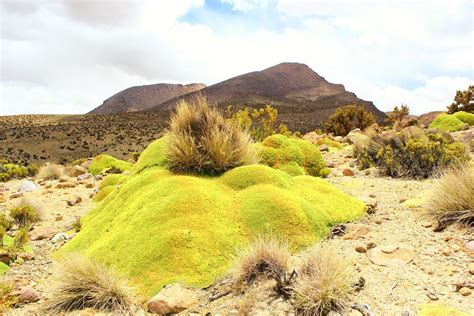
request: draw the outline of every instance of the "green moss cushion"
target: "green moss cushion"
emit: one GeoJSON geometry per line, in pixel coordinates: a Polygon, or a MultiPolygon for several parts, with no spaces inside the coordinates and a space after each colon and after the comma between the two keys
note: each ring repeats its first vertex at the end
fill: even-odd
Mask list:
{"type": "Polygon", "coordinates": [[[470,115],[474,115],[464,112],[458,112],[459,114],[456,113],[452,115],[446,114],[445,113],[438,116],[428,127],[434,129],[436,128],[451,132],[458,131],[462,128],[465,123],[470,123],[468,124],[473,125],[469,122],[471,118],[470,115]]]}
{"type": "Polygon", "coordinates": [[[469,316],[470,314],[463,312],[453,308],[437,304],[431,304],[433,303],[429,304],[426,304],[422,305],[418,314],[420,316],[469,316]]]}
{"type": "Polygon", "coordinates": [[[470,126],[474,126],[474,114],[463,111],[460,111],[455,113],[452,115],[464,123],[468,123],[470,126]]]}
{"type": "Polygon", "coordinates": [[[93,162],[91,164],[88,169],[89,172],[94,175],[97,175],[111,168],[114,168],[123,171],[129,170],[132,168],[132,164],[126,161],[120,160],[108,155],[103,154],[94,158],[93,162]]]}
{"type": "Polygon", "coordinates": [[[137,162],[134,166],[132,170],[132,175],[140,172],[147,168],[155,166],[159,166],[163,167],[167,165],[167,160],[165,155],[165,151],[168,141],[168,136],[164,136],[149,144],[147,147],[141,154],[137,162]]]}
{"type": "Polygon", "coordinates": [[[320,176],[322,171],[325,167],[325,162],[317,146],[308,141],[296,138],[292,138],[278,134],[267,137],[261,144],[257,144],[259,153],[261,159],[261,163],[269,166],[273,168],[282,170],[293,176],[304,175],[320,176]]]}
{"type": "Polygon", "coordinates": [[[137,174],[130,176],[127,181],[115,189],[86,216],[82,220],[82,230],[59,251],[59,255],[71,252],[81,252],[107,264],[130,277],[143,295],[153,295],[166,284],[176,281],[195,286],[207,285],[229,269],[236,248],[244,247],[254,237],[262,233],[269,233],[286,238],[294,251],[312,244],[326,235],[332,226],[338,223],[352,220],[364,214],[364,203],[340,191],[322,179],[308,176],[291,177],[286,173],[260,164],[235,168],[219,177],[203,177],[173,174],[162,167],[150,167],[137,174]]]}
{"type": "Polygon", "coordinates": [[[119,185],[125,182],[128,178],[128,176],[123,174],[111,174],[109,175],[108,175],[101,181],[99,185],[99,189],[102,189],[109,186],[114,186],[119,185]]]}

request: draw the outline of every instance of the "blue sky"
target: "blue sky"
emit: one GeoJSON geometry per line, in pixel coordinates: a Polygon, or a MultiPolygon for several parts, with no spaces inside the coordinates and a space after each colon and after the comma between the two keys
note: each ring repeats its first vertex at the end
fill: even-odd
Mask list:
{"type": "Polygon", "coordinates": [[[162,82],[181,83],[202,82],[209,85],[250,71],[261,70],[281,62],[303,62],[331,82],[340,83],[363,99],[371,100],[382,110],[389,110],[395,105],[406,102],[415,114],[443,109],[452,101],[455,91],[474,83],[474,6],[472,1],[453,0],[449,1],[389,0],[368,1],[348,0],[171,0],[1,0],[0,5],[0,115],[28,113],[84,113],[93,109],[114,93],[131,86],[162,82]]]}

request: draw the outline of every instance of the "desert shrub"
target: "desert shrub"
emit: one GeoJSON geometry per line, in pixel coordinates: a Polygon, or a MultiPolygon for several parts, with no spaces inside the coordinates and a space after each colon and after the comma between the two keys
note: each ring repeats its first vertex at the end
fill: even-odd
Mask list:
{"type": "Polygon", "coordinates": [[[381,174],[393,177],[424,178],[430,177],[436,172],[457,163],[462,163],[470,159],[463,144],[452,141],[452,138],[446,137],[441,133],[433,131],[427,133],[421,129],[416,127],[411,127],[398,132],[391,131],[382,133],[377,133],[370,129],[366,130],[364,134],[354,139],[354,153],[361,168],[367,168],[373,166],[377,166],[381,174]]]}
{"type": "Polygon", "coordinates": [[[311,250],[302,257],[302,264],[298,273],[298,277],[295,281],[293,286],[294,292],[294,303],[298,313],[305,315],[327,315],[328,312],[333,311],[343,312],[347,307],[351,290],[352,272],[350,264],[343,259],[327,246],[321,246],[311,250]]]}
{"type": "Polygon", "coordinates": [[[395,106],[393,110],[388,116],[388,121],[393,124],[402,121],[405,116],[409,115],[409,108],[407,105],[403,104],[402,103],[400,107],[396,106],[395,106]]]}
{"type": "Polygon", "coordinates": [[[53,294],[47,305],[47,311],[55,314],[88,308],[92,308],[104,312],[126,313],[130,311],[133,299],[130,288],[128,286],[126,281],[108,269],[105,265],[92,261],[85,257],[71,254],[65,257],[60,261],[60,265],[53,281],[53,294]]]}
{"type": "Polygon", "coordinates": [[[449,223],[458,223],[469,226],[474,224],[474,166],[456,166],[445,171],[439,178],[435,184],[425,206],[426,211],[429,216],[440,223],[440,227],[444,227],[449,223]]]}
{"type": "Polygon", "coordinates": [[[27,227],[22,227],[14,234],[13,248],[22,250],[27,244],[29,240],[29,234],[28,236],[29,228],[27,227]]]}
{"type": "Polygon", "coordinates": [[[240,288],[247,285],[250,285],[263,279],[274,279],[276,282],[276,287],[279,292],[284,292],[288,284],[289,277],[288,272],[288,264],[290,256],[287,244],[273,237],[265,237],[259,236],[247,248],[239,253],[234,264],[233,277],[236,287],[240,288]]]}
{"type": "Polygon", "coordinates": [[[192,172],[212,174],[221,173],[236,167],[254,163],[256,159],[252,141],[249,135],[241,130],[236,124],[224,118],[217,108],[210,106],[204,98],[197,98],[192,105],[184,101],[180,101],[171,119],[168,133],[169,137],[168,145],[165,153],[169,168],[176,172],[192,172]]]}
{"type": "Polygon", "coordinates": [[[45,180],[59,179],[59,178],[63,176],[63,167],[60,165],[47,163],[40,168],[38,174],[38,178],[45,180]]]}
{"type": "Polygon", "coordinates": [[[36,210],[32,207],[28,205],[20,205],[16,207],[11,209],[10,208],[9,215],[13,220],[19,227],[26,227],[38,220],[38,216],[36,210]]]}
{"type": "Polygon", "coordinates": [[[352,105],[342,107],[338,108],[332,116],[326,121],[325,126],[325,132],[340,136],[345,136],[352,130],[358,128],[362,130],[375,123],[375,118],[373,114],[366,111],[362,106],[352,105]]]}
{"type": "Polygon", "coordinates": [[[34,176],[38,174],[39,170],[39,165],[35,163],[31,163],[26,166],[28,173],[28,175],[33,177],[34,176]]]}
{"type": "Polygon", "coordinates": [[[4,214],[0,214],[0,226],[6,228],[4,229],[8,230],[12,227],[12,223],[10,219],[4,214]]]}
{"type": "Polygon", "coordinates": [[[5,182],[9,180],[10,178],[9,174],[4,172],[0,172],[0,182],[5,182]]]}
{"type": "MultiPolygon", "coordinates": [[[[0,314],[3,314],[2,315],[7,312],[10,308],[16,304],[18,300],[18,296],[13,290],[13,286],[12,284],[1,281],[0,282],[0,314]]],[[[2,264],[1,261],[0,264],[2,264]]]]}
{"type": "Polygon", "coordinates": [[[6,232],[6,228],[4,226],[0,226],[0,247],[3,247],[3,237],[5,236],[6,232]]]}
{"type": "Polygon", "coordinates": [[[112,170],[114,170],[117,172],[123,172],[132,169],[132,164],[126,161],[120,160],[108,155],[103,154],[94,158],[92,162],[88,168],[88,170],[91,174],[96,175],[112,170]]]}
{"type": "Polygon", "coordinates": [[[321,176],[326,173],[325,166],[325,162],[317,146],[308,141],[278,134],[267,137],[261,144],[257,144],[258,153],[261,163],[269,166],[273,168],[282,170],[293,176],[304,175],[321,176]]]}
{"type": "Polygon", "coordinates": [[[8,163],[7,161],[2,161],[7,163],[0,163],[0,181],[7,181],[14,178],[19,179],[26,177],[29,175],[28,169],[25,167],[20,165],[8,163]]]}
{"type": "Polygon", "coordinates": [[[231,106],[228,107],[226,113],[228,118],[239,125],[244,130],[249,132],[251,137],[256,141],[262,141],[267,137],[276,134],[285,134],[289,131],[285,124],[278,124],[278,110],[267,104],[265,107],[249,109],[248,107],[236,110],[231,106]]]}
{"type": "Polygon", "coordinates": [[[460,90],[456,91],[456,94],[454,98],[454,102],[448,107],[448,113],[453,114],[451,113],[455,113],[459,111],[464,111],[470,113],[474,113],[474,85],[470,85],[467,90],[461,91],[460,90]]]}

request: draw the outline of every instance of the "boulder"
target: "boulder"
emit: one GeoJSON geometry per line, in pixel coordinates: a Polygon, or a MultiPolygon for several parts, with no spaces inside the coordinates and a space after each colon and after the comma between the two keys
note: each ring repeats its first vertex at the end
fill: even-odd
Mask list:
{"type": "Polygon", "coordinates": [[[27,303],[31,303],[36,302],[39,300],[39,296],[37,292],[30,286],[26,286],[21,288],[18,298],[20,302],[24,304],[27,303]]]}
{"type": "Polygon", "coordinates": [[[187,309],[194,304],[198,303],[198,299],[197,290],[185,287],[177,283],[173,283],[166,286],[156,295],[152,299],[151,298],[147,304],[148,311],[153,313],[160,314],[176,314],[187,309]]]}
{"type": "Polygon", "coordinates": [[[48,226],[38,227],[36,226],[30,233],[30,240],[34,241],[39,240],[50,239],[58,233],[58,229],[54,227],[48,226]]]}
{"type": "Polygon", "coordinates": [[[343,170],[343,175],[346,176],[354,176],[355,174],[351,169],[347,168],[343,170]]]}
{"type": "Polygon", "coordinates": [[[87,173],[87,171],[84,167],[77,165],[76,166],[68,167],[65,168],[64,172],[67,176],[72,177],[77,177],[87,173]]]}

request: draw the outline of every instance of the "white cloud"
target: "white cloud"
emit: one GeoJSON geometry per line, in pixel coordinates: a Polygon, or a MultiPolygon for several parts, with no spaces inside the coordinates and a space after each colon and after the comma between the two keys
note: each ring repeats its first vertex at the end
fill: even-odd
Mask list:
{"type": "MultiPolygon", "coordinates": [[[[465,89],[474,80],[473,59],[474,55],[472,21],[473,5],[459,2],[443,5],[395,4],[392,0],[378,5],[348,2],[297,1],[281,0],[276,7],[285,18],[298,18],[299,26],[284,28],[278,32],[264,29],[223,35],[217,29],[206,25],[190,24],[178,19],[191,9],[203,6],[205,0],[164,1],[64,0],[60,2],[3,0],[1,4],[0,75],[0,114],[35,113],[84,113],[94,108],[111,95],[130,86],[161,82],[202,82],[210,84],[247,72],[262,69],[284,61],[304,62],[329,81],[344,84],[348,90],[386,110],[401,102],[408,103],[415,112],[444,109],[451,101],[456,89],[465,89]]],[[[252,10],[257,5],[267,6],[272,1],[229,0],[236,11],[252,10]]]]}
{"type": "Polygon", "coordinates": [[[222,3],[227,3],[232,5],[233,6],[233,10],[240,11],[246,11],[257,8],[263,8],[268,6],[272,1],[273,0],[221,0],[222,3]]]}

